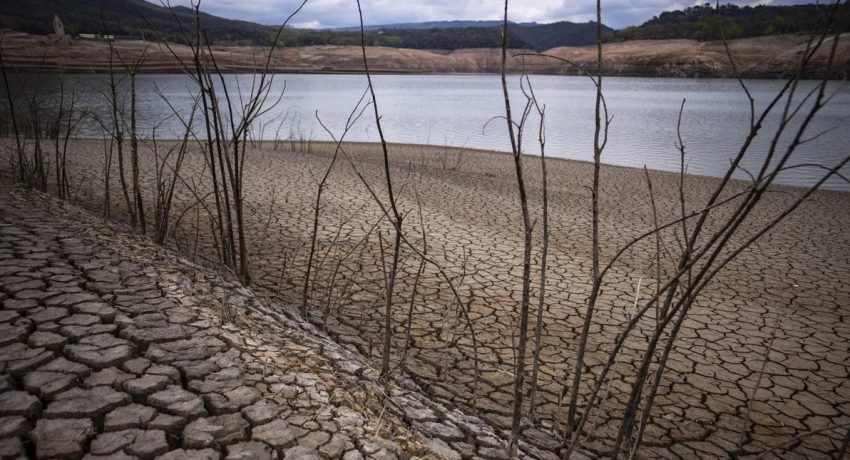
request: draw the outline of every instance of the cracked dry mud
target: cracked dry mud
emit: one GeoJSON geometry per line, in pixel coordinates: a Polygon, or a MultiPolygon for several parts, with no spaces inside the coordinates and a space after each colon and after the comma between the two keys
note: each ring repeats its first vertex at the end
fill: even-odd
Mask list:
{"type": "MultiPolygon", "coordinates": [[[[835,455],[850,422],[850,226],[850,194],[822,191],[732,264],[708,287],[685,321],[670,358],[648,426],[641,456],[671,458],[755,456],[768,450],[767,458],[828,458],[835,455]]],[[[420,281],[413,311],[410,350],[404,370],[434,401],[479,416],[495,428],[495,442],[509,425],[513,375],[513,339],[521,286],[521,223],[511,160],[508,156],[475,151],[443,153],[443,148],[391,146],[392,168],[399,184],[404,184],[401,201],[411,239],[421,245],[417,200],[421,203],[430,253],[460,284],[461,295],[469,304],[479,346],[482,379],[475,384],[472,340],[444,281],[428,266],[420,281]]],[[[526,425],[523,436],[538,457],[551,459],[565,411],[561,393],[572,369],[590,278],[589,164],[553,160],[549,161],[551,241],[541,357],[540,390],[536,426],[526,425]]],[[[342,345],[380,362],[382,280],[378,236],[358,244],[381,214],[349,166],[341,160],[325,193],[317,252],[320,256],[316,286],[310,290],[310,320],[342,345]]],[[[265,147],[250,150],[244,175],[254,288],[261,296],[279,298],[282,311],[294,311],[300,302],[315,189],[313,178],[327,167],[332,148],[315,142],[310,153],[265,147]]],[[[654,241],[635,246],[608,276],[591,330],[580,405],[637,298],[647,300],[655,288],[654,241]]],[[[652,226],[651,210],[642,171],[613,167],[602,168],[602,259],[610,258],[622,244],[652,226]]],[[[603,407],[590,418],[592,436],[584,446],[596,455],[605,455],[616,432],[637,363],[654,320],[644,321],[619,360],[603,407]]],[[[408,250],[404,253],[394,317],[396,352],[404,347],[405,320],[418,262],[408,250]]],[[[189,209],[177,235],[181,248],[214,258],[214,249],[206,227],[196,236],[193,225],[198,207],[189,209]]],[[[677,175],[651,171],[662,220],[676,216],[677,175]]],[[[101,144],[93,141],[74,142],[74,174],[99,178],[101,144]]],[[[380,194],[382,190],[382,165],[374,145],[348,146],[359,168],[380,194]]],[[[779,187],[743,229],[745,236],[790,201],[795,189],[779,187]]],[[[689,204],[705,200],[715,179],[688,176],[685,187],[689,204]]],[[[526,165],[533,209],[539,209],[540,174],[536,159],[526,165]]],[[[431,427],[449,447],[467,458],[474,453],[458,446],[457,431],[431,427]]],[[[97,183],[83,186],[78,197],[93,209],[103,202],[97,183]]],[[[405,415],[426,429],[438,416],[413,409],[405,415]]],[[[186,174],[201,172],[201,159],[191,155],[184,166],[186,174]]],[[[497,456],[499,449],[479,440],[477,456],[497,456]]],[[[113,170],[113,210],[119,215],[122,199],[113,170]]],[[[65,317],[45,304],[44,321],[57,322],[65,317]]],[[[183,190],[176,213],[195,199],[183,190]]],[[[276,390],[291,397],[298,392],[283,381],[276,390]]],[[[10,335],[26,336],[27,332],[10,321],[10,335]]],[[[228,395],[219,393],[216,404],[229,405],[228,395]]],[[[535,258],[539,257],[539,223],[535,237],[535,258]]],[[[54,338],[49,336],[38,339],[57,348],[54,338]]],[[[128,341],[126,328],[115,336],[128,341]]],[[[388,233],[386,221],[377,226],[388,233]]],[[[677,244],[671,235],[665,244],[677,244]]]]}
{"type": "Polygon", "coordinates": [[[0,178],[0,459],[34,458],[43,459],[389,459],[419,457],[461,459],[460,451],[487,457],[488,450],[504,451],[504,443],[487,423],[428,400],[413,383],[400,378],[386,386],[376,384],[377,374],[358,356],[338,346],[301,319],[282,316],[274,306],[262,303],[250,292],[141,239],[115,229],[54,199],[22,190],[0,178]],[[225,298],[231,305],[234,321],[222,323],[220,307],[225,298]]]}

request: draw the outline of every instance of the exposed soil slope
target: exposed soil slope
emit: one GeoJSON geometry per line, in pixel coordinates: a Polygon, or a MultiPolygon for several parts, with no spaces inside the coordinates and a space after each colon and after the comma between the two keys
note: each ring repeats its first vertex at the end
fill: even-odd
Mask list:
{"type": "MultiPolygon", "coordinates": [[[[717,458],[774,451],[766,458],[833,458],[850,421],[850,245],[850,193],[820,191],[781,224],[724,269],[705,290],[689,312],[671,354],[648,425],[642,458],[717,458]]],[[[405,370],[434,403],[476,413],[498,431],[510,428],[515,331],[521,294],[522,238],[516,185],[511,155],[456,149],[390,144],[391,172],[405,186],[398,205],[412,216],[404,222],[409,236],[418,245],[420,230],[427,236],[428,252],[453,277],[471,319],[475,341],[444,279],[429,265],[418,278],[416,255],[404,250],[392,314],[394,362],[398,362],[406,343],[408,313],[412,319],[405,370]],[[475,376],[476,355],[480,365],[480,379],[475,376]]],[[[339,343],[378,363],[382,341],[384,273],[379,232],[392,231],[348,162],[338,162],[323,197],[316,253],[323,255],[314,274],[308,309],[309,319],[339,343]]],[[[524,430],[523,438],[543,451],[557,452],[557,430],[566,416],[562,388],[573,365],[591,278],[589,193],[592,164],[553,159],[548,163],[551,240],[543,321],[537,425],[524,430]]],[[[330,163],[334,145],[314,142],[307,150],[269,143],[254,146],[247,152],[245,180],[246,232],[249,240],[254,291],[281,306],[300,304],[316,185],[312,177],[330,163]]],[[[647,241],[634,247],[608,272],[592,326],[580,396],[584,401],[637,299],[644,303],[655,290],[655,243],[647,241]]],[[[602,260],[607,261],[628,241],[653,226],[652,210],[643,170],[606,166],[601,170],[600,227],[602,260]]],[[[594,438],[581,446],[607,458],[654,321],[648,316],[627,341],[604,406],[594,413],[594,438]]],[[[194,199],[212,189],[204,170],[204,157],[193,151],[186,159],[181,173],[200,184],[194,192],[182,187],[175,196],[174,216],[186,213],[175,233],[177,244],[187,253],[215,259],[215,242],[204,223],[196,235],[194,222],[204,222],[205,215],[194,199]]],[[[103,162],[103,141],[85,140],[72,142],[68,166],[73,183],[81,183],[76,199],[99,214],[104,200],[101,184],[103,162]]],[[[735,247],[794,200],[799,189],[778,186],[759,206],[731,242],[735,247]]],[[[675,219],[679,183],[677,174],[649,171],[661,222],[675,219]]],[[[366,180],[381,191],[384,164],[375,144],[347,144],[346,150],[366,180]]],[[[684,188],[690,212],[708,199],[718,179],[687,175],[684,188]]],[[[531,209],[539,216],[541,174],[538,162],[529,157],[525,167],[531,209]]],[[[145,197],[153,196],[153,146],[144,140],[140,157],[145,197]]],[[[110,188],[113,217],[127,216],[113,162],[110,188]]],[[[720,209],[709,220],[705,235],[712,235],[732,210],[720,209]]],[[[10,139],[0,139],[0,154],[12,151],[10,139]]],[[[747,184],[733,181],[727,193],[739,192],[747,184]]],[[[541,226],[536,226],[534,244],[538,252],[541,226]]],[[[673,235],[665,235],[664,245],[676,245],[673,235]]]]}
{"type": "MultiPolygon", "coordinates": [[[[0,176],[0,427],[0,458],[122,458],[201,459],[236,458],[255,459],[393,459],[410,457],[460,459],[462,453],[488,458],[505,451],[506,443],[484,422],[431,401],[408,379],[382,383],[363,357],[341,347],[283,306],[259,299],[252,292],[215,273],[65,203],[18,187],[0,176]]],[[[534,447],[523,444],[524,458],[539,458],[534,447]]]]}
{"type": "MultiPolygon", "coordinates": [[[[642,40],[605,44],[603,72],[610,75],[653,76],[729,77],[736,75],[722,42],[701,42],[693,40],[642,40]]],[[[3,52],[7,64],[21,71],[67,72],[74,73],[107,72],[109,68],[107,43],[103,42],[74,40],[70,44],[54,42],[46,37],[11,33],[3,38],[3,52]]],[[[371,70],[376,72],[417,73],[478,73],[497,72],[499,67],[499,49],[469,49],[442,51],[373,47],[368,49],[371,70]]],[[[791,74],[804,51],[809,37],[794,35],[782,35],[729,41],[729,48],[741,75],[747,77],[778,77],[791,74]]],[[[272,60],[272,69],[276,72],[362,72],[361,48],[354,46],[311,46],[275,50],[272,60]]],[[[530,72],[545,74],[578,74],[585,68],[595,67],[596,50],[594,46],[553,48],[545,53],[571,62],[527,56],[528,50],[511,50],[510,71],[521,71],[523,58],[530,72]]],[[[184,62],[191,62],[191,50],[188,46],[152,44],[140,41],[117,41],[114,47],[126,61],[132,61],[148,46],[147,57],[141,71],[151,73],[182,72],[178,58],[184,62]]],[[[263,49],[252,47],[215,47],[216,58],[220,68],[226,72],[245,72],[261,69],[265,62],[263,49]]],[[[832,39],[828,39],[807,72],[808,77],[828,75],[837,78],[845,76],[850,68],[850,41],[845,33],[836,48],[836,61],[831,70],[825,67],[832,39]]],[[[117,61],[117,71],[123,71],[117,61]]]]}

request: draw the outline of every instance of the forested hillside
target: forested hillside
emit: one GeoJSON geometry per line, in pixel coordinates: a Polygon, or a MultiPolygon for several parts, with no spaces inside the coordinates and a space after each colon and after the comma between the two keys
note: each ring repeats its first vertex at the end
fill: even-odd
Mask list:
{"type": "MultiPolygon", "coordinates": [[[[68,34],[91,33],[104,33],[126,36],[142,36],[150,40],[166,40],[187,45],[187,36],[181,25],[191,28],[194,23],[193,11],[185,7],[166,8],[143,0],[0,0],[0,27],[42,35],[51,33],[54,14],[59,16],[68,34]]],[[[501,30],[498,21],[452,21],[425,24],[409,25],[368,26],[366,34],[367,45],[403,48],[451,50],[469,48],[493,48],[501,45],[501,30]]],[[[579,46],[593,43],[595,35],[595,23],[558,22],[551,24],[510,24],[508,47],[534,49],[540,51],[557,46],[579,46]]],[[[201,23],[211,41],[218,45],[270,45],[279,27],[226,19],[202,13],[201,23]]],[[[283,46],[351,45],[361,43],[358,29],[301,29],[287,28],[282,34],[279,44],[283,46]]]]}
{"type": "Polygon", "coordinates": [[[694,39],[703,41],[711,40],[743,38],[779,34],[793,34],[810,32],[818,29],[828,18],[833,8],[838,8],[833,19],[833,31],[850,32],[850,4],[846,1],[836,7],[835,4],[779,6],[757,5],[759,6],[715,5],[707,3],[680,10],[663,12],[640,26],[628,27],[610,34],[610,40],[621,41],[643,39],[694,39]]]}
{"type": "MultiPolygon", "coordinates": [[[[463,28],[403,29],[374,29],[366,31],[366,46],[380,46],[396,48],[451,50],[470,48],[493,48],[501,46],[501,30],[496,27],[467,27],[463,28]]],[[[280,42],[282,46],[348,45],[360,45],[361,36],[359,31],[346,31],[322,29],[286,29],[281,37],[280,42]]],[[[514,33],[508,33],[508,48],[534,48],[530,44],[520,38],[514,33]]]]}
{"type": "MultiPolygon", "coordinates": [[[[66,33],[72,34],[87,33],[104,33],[131,36],[144,36],[150,40],[160,38],[179,43],[187,42],[180,26],[190,27],[194,22],[192,9],[180,6],[170,9],[142,0],[0,0],[0,27],[13,29],[35,34],[52,34],[53,15],[58,15],[64,24],[66,33]]],[[[234,42],[254,44],[267,44],[277,28],[244,21],[229,20],[201,12],[201,21],[208,33],[210,40],[216,42],[234,42]]]]}
{"type": "MultiPolygon", "coordinates": [[[[185,7],[166,8],[143,0],[0,0],[0,28],[9,28],[35,34],[48,34],[52,32],[52,21],[55,13],[63,21],[67,33],[105,33],[123,36],[141,36],[153,41],[165,40],[185,44],[194,38],[184,29],[194,27],[194,11],[185,7]]],[[[604,41],[624,41],[642,39],[694,39],[702,41],[751,37],[768,35],[804,33],[815,29],[828,17],[833,5],[759,6],[713,5],[706,3],[681,10],[664,12],[641,25],[618,30],[604,26],[604,41]]],[[[375,25],[367,26],[366,41],[368,46],[432,50],[454,50],[472,48],[495,48],[501,45],[501,27],[499,21],[439,21],[426,23],[375,25]]],[[[540,51],[567,46],[586,46],[596,42],[596,26],[594,22],[576,23],[562,21],[548,24],[522,23],[509,23],[508,47],[540,51]]],[[[280,27],[226,19],[201,12],[201,25],[214,45],[270,45],[280,27]]],[[[282,46],[360,45],[360,33],[357,28],[335,29],[304,29],[286,28],[278,42],[282,46]]],[[[850,5],[846,1],[837,7],[833,30],[850,32],[850,5]]]]}

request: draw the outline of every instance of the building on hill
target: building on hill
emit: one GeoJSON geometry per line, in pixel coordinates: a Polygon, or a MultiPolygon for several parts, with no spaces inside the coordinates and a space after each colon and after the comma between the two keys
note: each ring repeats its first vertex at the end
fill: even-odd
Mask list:
{"type": "Polygon", "coordinates": [[[28,36],[28,34],[24,32],[16,31],[12,29],[6,28],[0,28],[0,37],[16,38],[20,38],[28,36]]]}
{"type": "Polygon", "coordinates": [[[49,35],[48,39],[52,42],[59,45],[70,45],[71,41],[70,36],[65,34],[64,26],[61,20],[58,15],[54,15],[53,22],[53,34],[49,35]]]}
{"type": "Polygon", "coordinates": [[[116,37],[110,34],[99,34],[79,33],[78,38],[85,40],[114,40],[116,37]]]}
{"type": "Polygon", "coordinates": [[[58,15],[54,15],[53,22],[54,37],[61,38],[65,37],[64,26],[61,20],[58,15]]]}

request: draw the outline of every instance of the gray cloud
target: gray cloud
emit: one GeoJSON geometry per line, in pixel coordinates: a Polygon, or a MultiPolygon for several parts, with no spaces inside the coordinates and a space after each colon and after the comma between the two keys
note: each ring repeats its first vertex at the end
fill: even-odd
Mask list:
{"type": "MultiPolygon", "coordinates": [[[[503,0],[361,0],[365,23],[378,24],[448,20],[478,20],[501,19],[503,8],[503,0]]],[[[527,0],[523,2],[513,2],[510,6],[509,15],[512,20],[519,22],[535,21],[542,23],[566,20],[576,22],[584,22],[595,19],[595,0],[527,0]]],[[[202,0],[201,9],[209,13],[228,18],[246,20],[266,24],[279,24],[300,5],[300,0],[202,0]]],[[[666,10],[678,9],[705,2],[689,0],[603,0],[603,23],[616,28],[639,24],[666,10]]],[[[306,6],[292,21],[293,26],[319,28],[353,26],[359,22],[355,0],[309,0],[306,6]]],[[[733,2],[742,5],[769,4],[799,4],[812,2],[805,0],[751,0],[733,2]]],[[[191,0],[170,0],[173,5],[188,5],[191,0]]]]}

